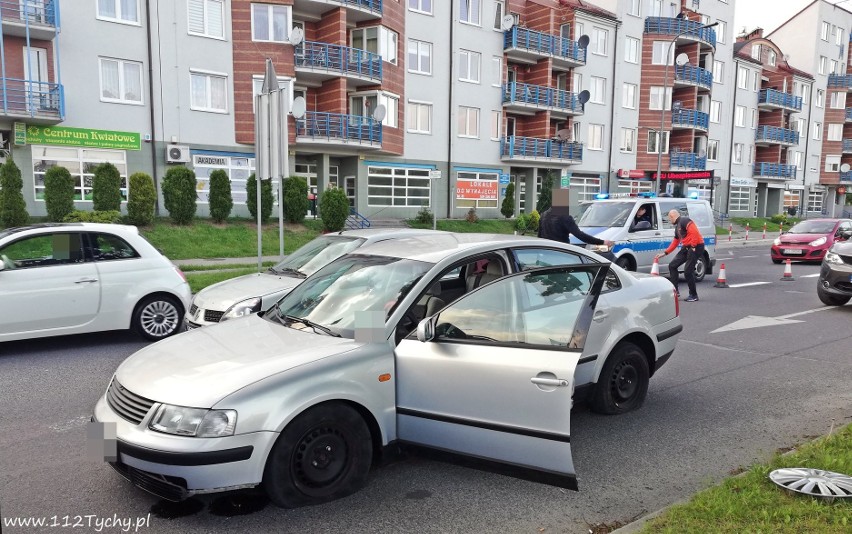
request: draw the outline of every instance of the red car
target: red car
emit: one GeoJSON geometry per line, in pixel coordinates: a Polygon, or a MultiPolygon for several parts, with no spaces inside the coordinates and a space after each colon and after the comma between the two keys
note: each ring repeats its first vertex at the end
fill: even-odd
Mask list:
{"type": "Polygon", "coordinates": [[[771,250],[772,261],[777,264],[787,259],[805,261],[821,262],[826,252],[835,242],[844,241],[852,237],[852,220],[846,219],[808,219],[795,224],[786,232],[774,240],[771,250]]]}

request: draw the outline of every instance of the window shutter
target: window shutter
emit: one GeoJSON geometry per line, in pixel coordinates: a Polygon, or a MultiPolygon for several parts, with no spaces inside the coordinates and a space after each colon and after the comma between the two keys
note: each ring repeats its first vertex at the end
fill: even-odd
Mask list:
{"type": "Polygon", "coordinates": [[[205,0],[189,0],[188,7],[188,28],[190,33],[205,34],[204,15],[204,4],[205,0]]]}

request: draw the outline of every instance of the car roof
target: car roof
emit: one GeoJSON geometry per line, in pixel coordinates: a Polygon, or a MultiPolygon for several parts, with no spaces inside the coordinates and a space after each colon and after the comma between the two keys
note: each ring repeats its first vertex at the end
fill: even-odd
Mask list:
{"type": "Polygon", "coordinates": [[[327,235],[337,235],[367,239],[369,243],[376,240],[393,239],[409,236],[413,236],[427,234],[441,234],[446,232],[436,230],[399,227],[400,228],[370,228],[349,230],[345,230],[327,235]]]}
{"type": "Polygon", "coordinates": [[[103,231],[138,234],[138,230],[137,226],[117,224],[99,223],[74,222],[70,223],[40,223],[24,226],[10,228],[0,231],[0,239],[13,234],[32,231],[40,232],[58,229],[68,230],[103,231]]]}
{"type": "MultiPolygon", "coordinates": [[[[463,253],[471,254],[496,248],[523,246],[538,244],[544,246],[564,248],[568,246],[554,241],[540,239],[532,236],[520,236],[504,234],[465,233],[443,232],[430,232],[424,234],[370,244],[366,245],[355,250],[350,254],[381,256],[403,258],[432,263],[436,263],[448,257],[463,253]]],[[[570,247],[579,251],[581,247],[570,247]]]]}

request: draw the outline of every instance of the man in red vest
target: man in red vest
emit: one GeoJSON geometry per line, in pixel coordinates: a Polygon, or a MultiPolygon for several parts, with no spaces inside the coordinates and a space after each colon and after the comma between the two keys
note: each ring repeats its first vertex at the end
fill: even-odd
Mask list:
{"type": "Polygon", "coordinates": [[[682,245],[676,256],[669,264],[669,278],[677,291],[679,283],[679,277],[678,268],[685,263],[684,268],[684,274],[689,290],[689,294],[685,301],[694,302],[699,300],[695,284],[694,271],[697,260],[703,256],[705,247],[703,238],[698,229],[697,225],[689,218],[674,209],[668,212],[668,219],[675,227],[675,236],[672,242],[666,250],[656,255],[656,260],[669,254],[677,248],[678,244],[682,245]]]}

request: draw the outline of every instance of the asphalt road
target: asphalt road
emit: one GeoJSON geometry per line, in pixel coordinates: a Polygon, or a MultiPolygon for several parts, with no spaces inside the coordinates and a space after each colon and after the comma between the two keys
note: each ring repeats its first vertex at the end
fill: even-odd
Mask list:
{"type": "MultiPolygon", "coordinates": [[[[367,488],[351,497],[325,505],[295,510],[280,510],[253,493],[200,497],[177,506],[167,505],[130,485],[105,465],[86,458],[86,426],[93,405],[120,361],[145,344],[126,332],[0,344],[0,515],[5,519],[45,516],[48,522],[73,523],[78,515],[83,526],[71,530],[94,533],[98,521],[111,520],[142,520],[141,532],[263,531],[349,533],[374,532],[549,532],[586,533],[592,525],[616,527],[680,500],[746,466],[852,421],[852,391],[847,382],[852,373],[852,304],[839,308],[822,306],[815,293],[817,266],[793,264],[793,282],[782,282],[783,265],[772,265],[766,245],[720,251],[730,289],[714,288],[715,275],[699,285],[700,303],[680,303],[685,328],[674,356],[652,380],[647,403],[638,411],[620,417],[599,416],[578,405],[572,415],[572,449],[581,491],[573,492],[411,455],[394,458],[372,471],[367,488]]],[[[2,532],[37,531],[2,525],[2,532]]]]}

